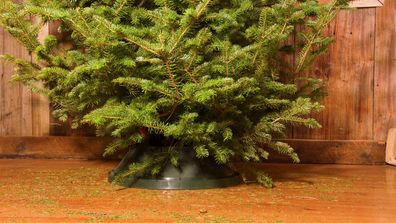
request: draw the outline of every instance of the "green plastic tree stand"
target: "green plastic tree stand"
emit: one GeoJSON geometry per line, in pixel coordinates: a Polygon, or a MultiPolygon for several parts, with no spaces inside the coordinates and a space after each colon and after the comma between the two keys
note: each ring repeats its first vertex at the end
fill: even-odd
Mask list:
{"type": "MultiPolygon", "coordinates": [[[[240,175],[225,165],[219,165],[212,159],[196,159],[194,151],[190,148],[185,148],[180,154],[179,166],[175,167],[170,163],[165,163],[162,172],[156,176],[147,175],[134,177],[127,177],[121,184],[126,187],[151,189],[172,190],[181,190],[202,189],[221,188],[233,186],[237,185],[241,183],[241,179],[240,175]]],[[[130,163],[143,160],[147,154],[141,151],[132,150],[128,152],[120,163],[116,168],[109,172],[109,180],[111,183],[116,175],[126,169],[130,163]]],[[[152,148],[157,150],[159,148],[152,148]]]]}

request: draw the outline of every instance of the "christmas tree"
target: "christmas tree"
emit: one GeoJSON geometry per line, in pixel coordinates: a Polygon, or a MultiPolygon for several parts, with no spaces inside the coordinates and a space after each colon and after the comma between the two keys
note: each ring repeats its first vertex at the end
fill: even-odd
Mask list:
{"type": "MultiPolygon", "coordinates": [[[[114,154],[117,150],[144,147],[155,142],[170,148],[165,152],[154,152],[144,162],[131,163],[128,170],[119,174],[119,178],[145,173],[154,175],[159,173],[164,162],[178,166],[178,152],[186,147],[194,150],[198,158],[212,157],[220,164],[226,164],[236,159],[240,159],[248,163],[267,159],[271,151],[287,155],[295,162],[299,162],[298,156],[289,145],[276,139],[284,137],[289,125],[302,125],[311,128],[321,127],[317,121],[306,116],[323,108],[317,100],[323,93],[321,81],[313,78],[298,78],[317,56],[324,53],[333,40],[322,32],[345,4],[347,0],[334,0],[327,4],[319,4],[317,0],[143,0],[61,0],[57,1],[29,0],[22,4],[16,4],[9,0],[3,0],[0,4],[0,25],[20,41],[37,59],[33,63],[6,54],[2,58],[16,65],[14,80],[21,81],[32,90],[46,95],[54,106],[54,115],[64,121],[73,118],[74,128],[85,122],[96,126],[98,135],[111,135],[115,140],[106,148],[105,155],[114,154]],[[62,40],[50,35],[41,43],[37,38],[40,28],[45,24],[53,21],[60,22],[59,32],[64,36],[62,40]],[[281,58],[286,54],[295,55],[295,60],[289,63],[281,58]],[[61,41],[69,42],[71,47],[58,47],[61,41]]],[[[268,186],[272,185],[270,179],[263,173],[256,171],[258,182],[268,186]]]]}

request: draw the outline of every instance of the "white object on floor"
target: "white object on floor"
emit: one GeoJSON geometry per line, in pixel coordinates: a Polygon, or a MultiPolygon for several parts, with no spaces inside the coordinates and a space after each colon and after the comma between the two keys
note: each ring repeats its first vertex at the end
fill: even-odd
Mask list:
{"type": "Polygon", "coordinates": [[[388,132],[388,134],[386,146],[386,163],[393,165],[396,165],[396,128],[391,128],[388,132]]]}

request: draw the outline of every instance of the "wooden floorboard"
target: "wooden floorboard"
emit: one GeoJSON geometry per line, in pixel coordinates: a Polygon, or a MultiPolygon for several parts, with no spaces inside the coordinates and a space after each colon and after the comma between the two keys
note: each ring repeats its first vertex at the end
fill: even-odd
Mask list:
{"type": "Polygon", "coordinates": [[[374,166],[264,164],[258,166],[274,179],[275,188],[270,189],[263,188],[255,184],[244,185],[223,189],[180,191],[166,191],[135,189],[122,189],[110,186],[106,180],[107,172],[117,163],[106,161],[26,160],[0,160],[0,222],[113,222],[192,223],[196,222],[237,223],[297,223],[302,222],[341,223],[345,222],[372,223],[394,223],[396,218],[396,167],[382,165],[374,166]]]}

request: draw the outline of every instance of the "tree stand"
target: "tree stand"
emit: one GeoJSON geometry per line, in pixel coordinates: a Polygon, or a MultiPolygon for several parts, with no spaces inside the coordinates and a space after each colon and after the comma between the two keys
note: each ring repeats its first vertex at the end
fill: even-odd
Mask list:
{"type": "MultiPolygon", "coordinates": [[[[225,165],[218,165],[214,160],[209,158],[205,159],[197,159],[195,156],[194,150],[190,148],[185,148],[180,153],[179,167],[174,166],[169,162],[164,164],[164,167],[161,173],[157,176],[146,175],[135,177],[127,177],[121,184],[122,186],[135,188],[175,190],[192,189],[201,189],[220,188],[238,185],[241,183],[241,179],[240,175],[225,165]]],[[[116,168],[109,172],[108,181],[112,182],[117,174],[127,169],[130,163],[142,161],[147,155],[147,148],[145,149],[134,149],[129,151],[121,161],[116,168]]],[[[150,149],[166,149],[164,148],[152,148],[150,149]]]]}

